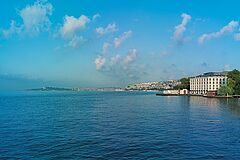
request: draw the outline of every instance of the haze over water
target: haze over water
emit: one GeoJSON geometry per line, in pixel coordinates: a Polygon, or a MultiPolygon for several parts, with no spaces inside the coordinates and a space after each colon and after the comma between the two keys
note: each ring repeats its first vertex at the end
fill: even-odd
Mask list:
{"type": "Polygon", "coordinates": [[[17,92],[11,93],[0,93],[0,159],[28,159],[32,158],[41,159],[153,159],[240,159],[240,101],[236,99],[220,99],[197,97],[157,97],[154,93],[134,92],[17,92]]]}

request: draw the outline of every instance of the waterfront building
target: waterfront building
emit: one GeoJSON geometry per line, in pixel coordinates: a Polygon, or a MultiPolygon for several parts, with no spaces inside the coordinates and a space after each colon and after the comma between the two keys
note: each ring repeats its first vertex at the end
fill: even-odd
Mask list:
{"type": "Polygon", "coordinates": [[[184,95],[188,95],[189,93],[190,92],[186,89],[181,89],[183,90],[165,90],[159,91],[158,95],[160,95],[165,96],[163,95],[167,96],[171,96],[184,95]]]}
{"type": "Polygon", "coordinates": [[[213,96],[216,95],[218,89],[222,86],[227,85],[227,72],[209,72],[195,77],[191,77],[190,80],[190,94],[203,95],[209,95],[213,96]]]}
{"type": "Polygon", "coordinates": [[[179,90],[179,94],[182,95],[188,95],[189,94],[189,90],[187,89],[181,89],[183,90],[179,90]]]}
{"type": "Polygon", "coordinates": [[[179,95],[179,90],[163,90],[158,92],[160,93],[158,94],[167,95],[179,95]]]}

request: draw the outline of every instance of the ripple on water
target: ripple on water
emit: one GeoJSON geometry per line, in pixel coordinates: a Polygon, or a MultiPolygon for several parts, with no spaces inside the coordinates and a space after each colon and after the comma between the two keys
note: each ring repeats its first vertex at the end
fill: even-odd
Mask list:
{"type": "Polygon", "coordinates": [[[131,92],[108,92],[52,93],[44,92],[28,94],[8,95],[1,94],[0,99],[0,159],[29,159],[33,158],[38,159],[240,159],[240,105],[238,100],[230,100],[208,99],[200,97],[156,97],[153,93],[131,92]]]}

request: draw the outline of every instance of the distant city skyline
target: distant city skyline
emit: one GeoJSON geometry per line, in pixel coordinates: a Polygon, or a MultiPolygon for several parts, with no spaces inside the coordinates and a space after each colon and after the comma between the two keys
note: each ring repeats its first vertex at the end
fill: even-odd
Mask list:
{"type": "Polygon", "coordinates": [[[173,0],[166,1],[162,0],[134,0],[130,1],[124,0],[111,1],[107,0],[78,1],[70,0],[66,1],[60,0],[2,0],[0,9],[0,90],[32,88],[46,86],[73,87],[123,87],[128,84],[151,81],[160,81],[174,79],[178,79],[182,77],[198,75],[205,72],[231,70],[235,68],[240,69],[240,28],[238,10],[239,1],[235,0],[210,1],[204,0],[189,1],[185,0],[181,1],[173,0]]]}

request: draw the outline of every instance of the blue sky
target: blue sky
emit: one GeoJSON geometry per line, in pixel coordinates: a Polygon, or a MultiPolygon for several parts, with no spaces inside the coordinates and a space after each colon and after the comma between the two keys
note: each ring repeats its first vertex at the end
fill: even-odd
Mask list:
{"type": "Polygon", "coordinates": [[[32,88],[42,86],[91,87],[124,86],[130,83],[149,81],[158,81],[178,78],[200,74],[204,72],[229,70],[240,67],[239,58],[240,41],[239,8],[240,2],[231,0],[212,1],[202,0],[191,1],[187,0],[177,1],[179,0],[118,0],[114,1],[106,0],[67,0],[39,0],[2,0],[0,10],[0,90],[32,88]]]}

